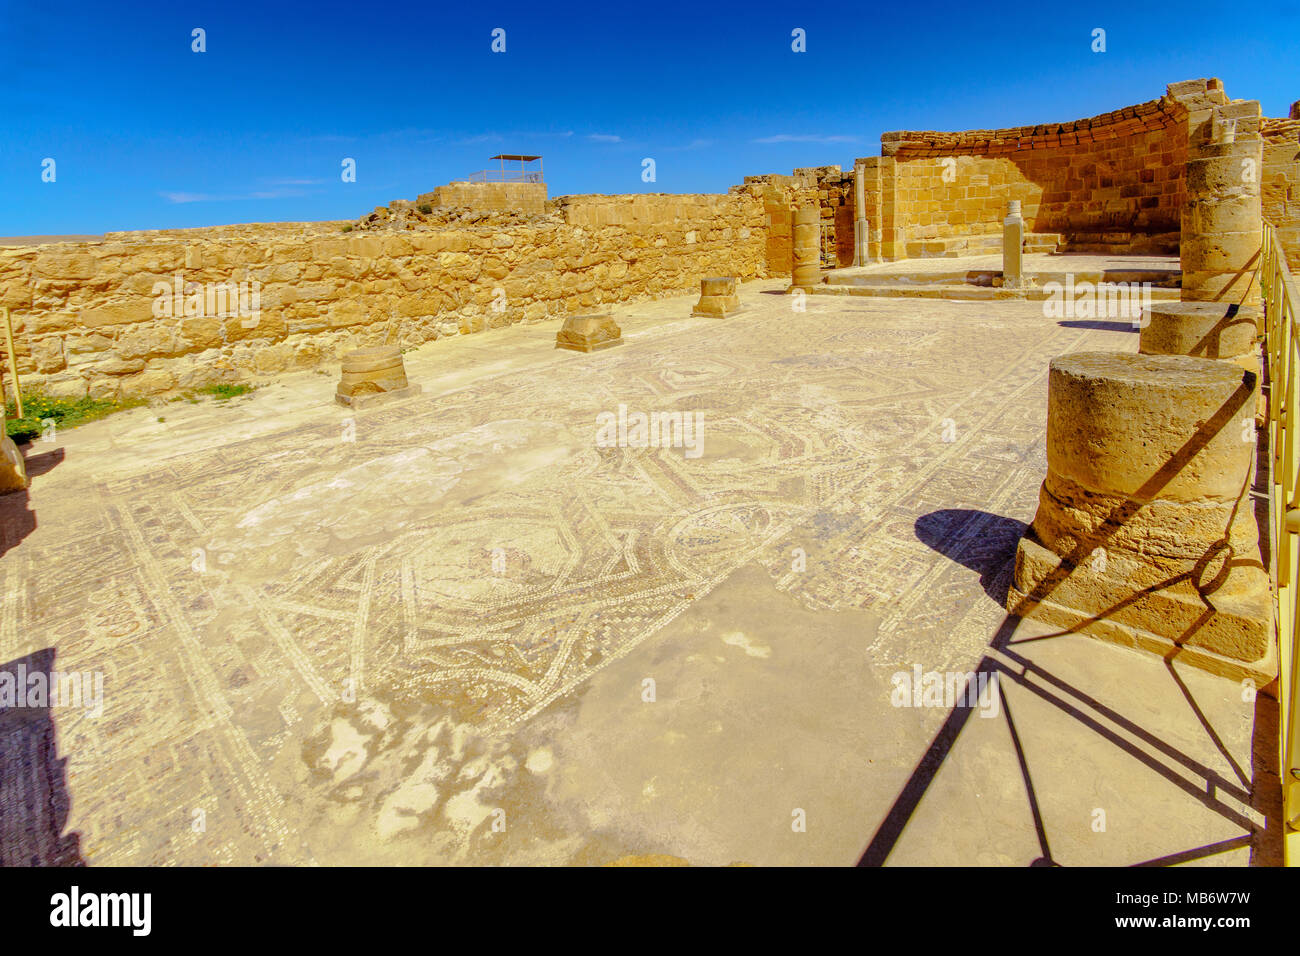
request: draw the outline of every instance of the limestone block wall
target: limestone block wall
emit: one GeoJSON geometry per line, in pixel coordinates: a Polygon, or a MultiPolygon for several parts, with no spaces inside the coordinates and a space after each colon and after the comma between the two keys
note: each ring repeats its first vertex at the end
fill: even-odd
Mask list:
{"type": "Polygon", "coordinates": [[[481,183],[457,182],[435,188],[431,198],[432,205],[468,207],[475,210],[498,211],[513,210],[532,215],[539,215],[544,212],[547,199],[547,186],[543,183],[523,183],[491,182],[481,183]]]}
{"type": "Polygon", "coordinates": [[[1300,118],[1286,119],[1265,118],[1262,123],[1263,153],[1263,168],[1261,186],[1263,218],[1275,225],[1283,248],[1287,251],[1288,263],[1294,274],[1300,269],[1300,118]]]}
{"type": "Polygon", "coordinates": [[[1008,200],[1020,200],[1029,233],[1061,234],[1067,247],[1081,251],[1176,252],[1187,137],[1172,95],[1163,98],[1073,123],[953,133],[902,131],[882,135],[882,155],[894,161],[882,167],[882,209],[873,211],[886,222],[883,253],[888,258],[958,255],[972,251],[960,239],[999,234],[1008,200]]]}
{"type": "Polygon", "coordinates": [[[349,348],[386,343],[413,346],[448,335],[561,316],[606,304],[691,291],[709,275],[766,276],[767,231],[762,200],[750,195],[659,196],[566,196],[558,212],[528,220],[506,217],[474,223],[434,224],[422,229],[341,232],[337,223],[257,225],[110,235],[104,241],[0,248],[0,303],[13,309],[18,365],[25,389],[37,386],[59,395],[108,397],[163,395],[218,382],[254,381],[284,370],[319,367],[349,348]],[[234,306],[243,290],[258,289],[257,316],[240,315],[234,306]]]}

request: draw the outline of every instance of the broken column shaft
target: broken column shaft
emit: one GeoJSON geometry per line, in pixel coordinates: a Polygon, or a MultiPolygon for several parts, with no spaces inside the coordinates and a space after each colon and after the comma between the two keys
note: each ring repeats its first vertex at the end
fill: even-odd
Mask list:
{"type": "Polygon", "coordinates": [[[792,288],[801,288],[806,289],[821,282],[820,253],[820,210],[815,206],[806,206],[795,211],[793,227],[793,253],[792,288]]]}
{"type": "Polygon", "coordinates": [[[1185,180],[1186,199],[1181,214],[1180,258],[1183,300],[1226,302],[1255,307],[1260,303],[1259,284],[1256,278],[1262,252],[1262,222],[1261,189],[1263,146],[1260,130],[1260,107],[1257,101],[1230,103],[1194,113],[1189,118],[1189,141],[1185,180]]]}
{"type": "Polygon", "coordinates": [[[1021,213],[1021,200],[1008,200],[1008,214],[1004,220],[1003,239],[1003,288],[1018,289],[1024,287],[1023,262],[1024,222],[1021,213]]]}
{"type": "Polygon", "coordinates": [[[869,228],[866,213],[865,166],[861,163],[857,163],[854,168],[855,223],[854,232],[855,241],[854,250],[854,266],[866,266],[870,262],[869,247],[869,228]]]}

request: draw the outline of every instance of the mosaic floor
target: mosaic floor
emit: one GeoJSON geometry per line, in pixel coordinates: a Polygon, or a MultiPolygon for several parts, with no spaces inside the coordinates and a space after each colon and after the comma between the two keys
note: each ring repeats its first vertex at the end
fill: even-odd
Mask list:
{"type": "MultiPolygon", "coordinates": [[[[422,396],[356,416],[331,404],[333,378],[304,372],[229,405],[138,410],[30,446],[34,487],[0,509],[0,660],[44,654],[47,668],[104,673],[103,716],[67,707],[0,725],[5,748],[0,776],[0,858],[54,862],[73,852],[87,863],[596,862],[661,851],[707,862],[854,862],[882,815],[866,807],[850,829],[858,836],[780,852],[717,835],[708,820],[656,837],[624,825],[660,793],[652,783],[619,790],[612,750],[590,757],[609,773],[561,774],[567,739],[576,768],[590,727],[568,735],[565,723],[617,685],[627,693],[600,720],[621,747],[638,750],[638,711],[655,692],[630,670],[665,661],[677,634],[704,668],[728,656],[764,667],[783,641],[839,641],[821,668],[811,659],[785,672],[797,710],[842,680],[886,687],[892,670],[970,668],[1000,623],[1006,559],[1034,510],[1042,474],[1047,360],[1058,353],[1136,346],[1126,324],[1045,320],[1038,305],[812,299],[802,314],[770,284],[743,287],[747,313],[724,321],[688,319],[690,297],[618,309],[625,345],[589,355],[551,350],[556,323],[502,330],[429,345],[405,357],[422,396]],[[597,415],[627,411],[698,413],[704,425],[698,458],[679,448],[599,447],[597,415]],[[689,635],[709,633],[711,643],[692,652],[689,635]]],[[[890,802],[943,714],[922,716],[897,733],[879,725],[895,751],[869,807],[890,802]]],[[[814,711],[794,721],[824,739],[843,717],[814,711]]],[[[1250,711],[1228,705],[1236,745],[1249,749],[1250,711]]],[[[724,669],[697,689],[705,698],[728,680],[724,669]]],[[[706,762],[689,786],[714,793],[706,762]]]]}

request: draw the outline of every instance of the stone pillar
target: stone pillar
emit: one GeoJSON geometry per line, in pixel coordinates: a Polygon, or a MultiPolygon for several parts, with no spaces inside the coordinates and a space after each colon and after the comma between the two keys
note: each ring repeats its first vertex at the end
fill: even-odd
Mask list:
{"type": "Polygon", "coordinates": [[[1260,301],[1258,271],[1261,262],[1262,236],[1261,182],[1263,170],[1263,144],[1260,132],[1260,108],[1257,101],[1229,103],[1190,113],[1188,123],[1188,155],[1185,180],[1186,200],[1182,209],[1180,237],[1183,300],[1214,301],[1257,307],[1260,301]]]}
{"type": "Polygon", "coordinates": [[[815,206],[808,206],[796,210],[794,217],[793,234],[793,263],[791,288],[807,289],[819,283],[821,279],[820,258],[820,210],[815,206]]]}
{"type": "Polygon", "coordinates": [[[1024,221],[1021,215],[1021,200],[1009,200],[1007,216],[1004,221],[1003,240],[1003,288],[1018,289],[1025,287],[1023,264],[1024,221]]]}
{"type": "Polygon", "coordinates": [[[870,263],[868,221],[865,214],[866,208],[865,169],[864,164],[859,163],[854,166],[855,204],[855,245],[854,266],[864,266],[870,263]]]}
{"type": "Polygon", "coordinates": [[[723,318],[737,313],[742,310],[737,292],[737,277],[713,277],[701,279],[701,295],[692,313],[693,316],[701,316],[723,318]]]}
{"type": "Polygon", "coordinates": [[[1250,497],[1256,449],[1253,415],[1258,378],[1230,363],[1190,357],[1091,352],[1059,356],[1050,365],[1047,437],[1048,471],[1035,518],[1018,548],[1008,608],[1014,614],[1165,655],[1237,679],[1249,677],[1266,686],[1276,677],[1277,659],[1272,637],[1269,579],[1260,557],[1257,527],[1250,497]]]}

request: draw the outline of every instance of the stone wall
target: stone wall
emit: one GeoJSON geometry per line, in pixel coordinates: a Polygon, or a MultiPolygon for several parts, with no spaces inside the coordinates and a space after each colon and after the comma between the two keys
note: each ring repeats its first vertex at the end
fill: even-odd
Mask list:
{"type": "Polygon", "coordinates": [[[882,180],[878,208],[868,203],[868,220],[884,222],[880,253],[887,259],[968,254],[988,250],[966,239],[1000,234],[1008,200],[1021,200],[1028,233],[1059,234],[1070,251],[1177,252],[1187,138],[1173,95],[1072,123],[953,133],[904,131],[882,134],[882,157],[862,160],[882,180]]]}
{"type": "Polygon", "coordinates": [[[110,235],[97,242],[0,248],[0,303],[14,310],[17,359],[25,388],[41,387],[56,395],[106,397],[163,395],[219,382],[254,381],[288,369],[312,368],[331,362],[347,348],[384,343],[406,346],[523,321],[536,321],[640,298],[654,298],[697,289],[700,278],[711,275],[766,276],[767,231],[762,201],[750,195],[563,196],[558,211],[526,220],[506,215],[416,228],[342,232],[336,223],[271,224],[110,235]],[[232,314],[211,291],[258,283],[261,311],[254,317],[232,314]],[[160,293],[180,281],[180,295],[160,293]]]}
{"type": "MultiPolygon", "coordinates": [[[[1287,250],[1288,262],[1294,274],[1300,274],[1300,116],[1288,119],[1264,119],[1261,131],[1263,139],[1263,169],[1261,183],[1263,218],[1275,225],[1282,247],[1287,250]]],[[[1299,104],[1292,108],[1292,113],[1300,113],[1299,104]]]]}
{"type": "Polygon", "coordinates": [[[464,207],[476,210],[498,211],[513,210],[532,215],[543,214],[547,199],[547,186],[543,183],[530,183],[488,182],[484,183],[456,182],[435,188],[431,195],[427,194],[421,196],[420,201],[430,201],[432,205],[464,207]]]}

